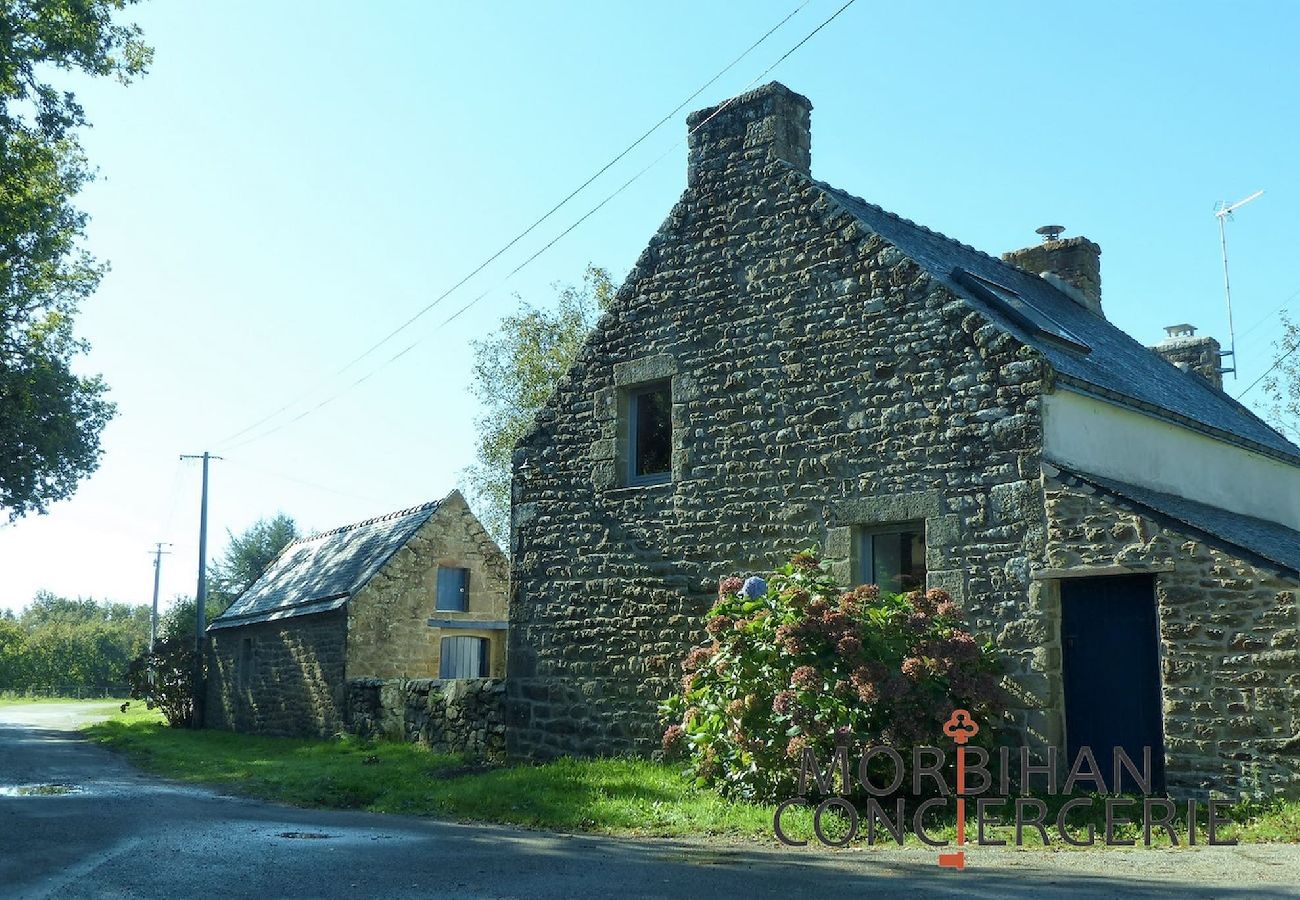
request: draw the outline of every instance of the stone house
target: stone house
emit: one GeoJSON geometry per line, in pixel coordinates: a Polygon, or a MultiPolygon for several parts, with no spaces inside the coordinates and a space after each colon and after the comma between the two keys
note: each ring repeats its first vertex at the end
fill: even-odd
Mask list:
{"type": "Polygon", "coordinates": [[[1300,449],[1218,388],[1219,347],[1180,325],[1153,351],[1108,322],[1101,306],[1099,246],[1045,227],[1046,241],[997,259],[810,177],[810,102],[777,83],[690,115],[688,184],[515,454],[507,737],[512,752],[540,756],[654,751],[662,732],[655,705],[675,688],[684,651],[702,638],[698,618],[713,602],[719,574],[766,572],[796,549],[816,542],[843,583],[944,587],[963,605],[974,629],[999,647],[1016,700],[1009,722],[1030,745],[1151,747],[1171,791],[1300,790],[1300,610],[1300,449]]]}
{"type": "Polygon", "coordinates": [[[504,677],[508,562],[457,491],[443,499],[290,542],[249,589],[210,625],[205,719],[210,727],[274,734],[333,734],[348,728],[348,682],[360,679],[456,679],[504,677]]]}

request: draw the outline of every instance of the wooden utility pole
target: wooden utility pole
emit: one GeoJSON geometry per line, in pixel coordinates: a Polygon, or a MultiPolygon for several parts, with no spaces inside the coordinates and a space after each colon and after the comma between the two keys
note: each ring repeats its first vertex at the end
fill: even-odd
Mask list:
{"type": "Polygon", "coordinates": [[[193,715],[191,726],[196,729],[203,727],[204,673],[204,649],[206,622],[206,598],[207,594],[206,571],[207,512],[208,508],[209,460],[222,458],[206,451],[200,455],[181,455],[181,459],[202,459],[202,479],[197,584],[195,622],[195,653],[193,673],[193,715]]]}
{"type": "Polygon", "coordinates": [[[152,692],[156,678],[154,655],[158,629],[159,612],[158,608],[161,562],[161,556],[170,552],[162,549],[166,542],[157,542],[155,550],[153,551],[155,572],[154,577],[149,642],[148,647],[149,663],[147,675],[149,686],[152,692]]]}
{"type": "Polygon", "coordinates": [[[154,577],[149,644],[149,655],[153,655],[157,638],[159,615],[159,597],[161,556],[170,553],[170,551],[164,551],[162,546],[171,546],[164,542],[157,542],[154,554],[155,558],[154,563],[155,572],[154,577]]]}

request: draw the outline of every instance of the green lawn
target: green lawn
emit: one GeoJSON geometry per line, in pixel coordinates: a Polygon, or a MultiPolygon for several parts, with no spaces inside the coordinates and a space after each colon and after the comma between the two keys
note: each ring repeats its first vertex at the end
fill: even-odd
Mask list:
{"type": "MultiPolygon", "coordinates": [[[[122,751],[140,767],[177,780],[209,784],[246,795],[299,806],[362,809],[559,830],[631,835],[743,837],[773,841],[772,807],[727,801],[684,780],[675,766],[635,759],[562,759],[541,765],[470,766],[461,758],[434,754],[415,745],[350,738],[321,741],[166,728],[158,715],[133,702],[126,713],[84,729],[93,739],[122,751]]],[[[1300,802],[1236,806],[1222,836],[1248,842],[1300,842],[1300,802]]],[[[787,832],[794,838],[811,838],[811,813],[795,807],[782,818],[787,832]]],[[[930,835],[954,840],[956,830],[950,821],[931,824],[930,835]]],[[[989,835],[1012,841],[1015,829],[1000,826],[989,835]]],[[[1128,826],[1117,833],[1141,841],[1140,826],[1128,826]]],[[[1102,819],[1099,802],[1092,818],[1100,839],[1102,819]]],[[[1026,845],[1039,843],[1036,830],[1026,831],[1026,845]]],[[[908,845],[922,846],[909,832],[908,845]]],[[[833,821],[823,818],[828,831],[834,832],[833,821]]],[[[967,834],[974,839],[973,821],[967,834]]],[[[1205,840],[1203,823],[1198,838],[1205,840]]]]}
{"type": "MultiPolygon", "coordinates": [[[[167,728],[157,715],[132,704],[127,713],[84,729],[95,740],[125,752],[134,764],[172,779],[216,785],[241,794],[302,806],[362,809],[375,812],[402,813],[561,830],[646,835],[771,835],[772,807],[727,802],[712,792],[691,787],[672,766],[630,759],[560,760],[543,765],[517,765],[489,768],[467,766],[462,758],[434,754],[415,745],[347,738],[326,741],[253,736],[213,730],[195,731],[167,728]]],[[[811,821],[806,813],[790,820],[797,826],[811,821]]]]}
{"type": "Polygon", "coordinates": [[[83,698],[65,697],[26,696],[12,692],[0,692],[0,706],[43,704],[56,704],[89,703],[109,705],[119,705],[127,701],[124,698],[85,697],[83,698]]]}

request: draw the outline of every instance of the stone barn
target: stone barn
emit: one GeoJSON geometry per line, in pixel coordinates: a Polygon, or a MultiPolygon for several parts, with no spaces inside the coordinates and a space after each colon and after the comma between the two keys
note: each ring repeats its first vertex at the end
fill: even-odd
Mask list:
{"type": "Polygon", "coordinates": [[[702,638],[698,619],[714,600],[719,574],[767,572],[795,550],[816,542],[843,583],[944,587],[963,605],[974,629],[999,647],[1016,698],[1012,724],[1030,745],[1154,747],[1158,777],[1177,791],[1300,790],[1300,610],[1300,449],[1221,390],[1218,345],[1183,324],[1150,349],[1108,321],[1102,306],[1099,246],[1045,227],[1045,241],[998,259],[814,179],[810,173],[810,102],[777,83],[690,115],[688,184],[515,454],[508,743],[516,754],[651,753],[663,734],[655,707],[677,684],[683,653],[702,638]]]}
{"type": "Polygon", "coordinates": [[[271,734],[331,735],[348,728],[348,682],[363,679],[471,679],[504,677],[508,562],[457,491],[441,500],[299,539],[286,546],[256,582],[210,625],[205,718],[210,727],[271,734]]]}

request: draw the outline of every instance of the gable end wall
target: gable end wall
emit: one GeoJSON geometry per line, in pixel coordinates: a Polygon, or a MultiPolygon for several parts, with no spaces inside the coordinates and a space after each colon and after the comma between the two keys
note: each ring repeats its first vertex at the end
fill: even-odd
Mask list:
{"type": "Polygon", "coordinates": [[[917,509],[927,523],[930,584],[949,589],[969,610],[975,630],[1004,646],[1012,673],[1023,682],[1019,726],[1041,727],[1049,676],[1038,648],[1044,626],[1028,595],[1028,557],[1041,549],[1044,533],[1039,457],[1044,362],[926,276],[910,259],[839,211],[810,179],[778,162],[759,165],[738,155],[732,168],[697,178],[654,238],[515,457],[508,741],[515,754],[647,752],[657,748],[662,730],[655,707],[679,683],[681,656],[703,636],[698,621],[714,600],[719,575],[770,571],[794,550],[819,542],[841,577],[848,579],[852,528],[917,509]],[[672,380],[673,481],[664,485],[626,487],[621,476],[620,375],[643,364],[672,380]]]}
{"type": "Polygon", "coordinates": [[[505,676],[505,637],[502,631],[473,627],[473,622],[502,622],[506,617],[508,562],[458,493],[448,498],[419,530],[398,550],[348,603],[347,678],[438,678],[441,637],[459,635],[489,639],[492,677],[505,676]],[[470,569],[468,610],[464,612],[436,611],[437,571],[440,565],[470,569]],[[434,617],[455,620],[465,628],[446,629],[430,627],[428,621],[434,617]]]}

